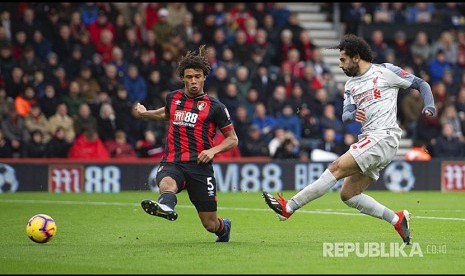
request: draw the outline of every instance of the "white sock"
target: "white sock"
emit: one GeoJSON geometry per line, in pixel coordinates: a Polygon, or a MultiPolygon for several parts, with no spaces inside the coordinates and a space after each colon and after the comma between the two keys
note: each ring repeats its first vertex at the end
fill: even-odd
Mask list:
{"type": "Polygon", "coordinates": [[[395,224],[398,220],[397,215],[391,210],[387,208],[368,195],[362,193],[353,197],[348,200],[344,201],[345,204],[351,207],[358,209],[361,213],[365,214],[382,219],[383,219],[392,224],[395,224]]]}
{"type": "Polygon", "coordinates": [[[320,177],[314,182],[308,185],[303,189],[291,198],[286,206],[286,212],[291,213],[300,208],[309,202],[323,195],[333,186],[334,186],[337,180],[327,168],[320,177]]]}

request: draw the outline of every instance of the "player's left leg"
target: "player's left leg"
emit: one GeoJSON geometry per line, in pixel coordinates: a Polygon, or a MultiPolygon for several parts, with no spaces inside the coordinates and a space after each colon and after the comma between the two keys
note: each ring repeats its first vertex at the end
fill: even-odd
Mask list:
{"type": "Polygon", "coordinates": [[[205,164],[188,164],[185,169],[186,179],[188,183],[187,190],[190,199],[197,211],[202,224],[207,231],[216,234],[217,237],[216,242],[228,242],[230,238],[231,222],[229,219],[223,219],[217,215],[217,205],[216,184],[216,180],[214,176],[212,164],[203,165],[205,164]]]}
{"type": "Polygon", "coordinates": [[[178,215],[175,209],[177,202],[177,198],[176,194],[182,190],[182,186],[184,182],[184,178],[181,171],[175,164],[169,163],[163,163],[160,167],[155,178],[155,181],[159,188],[160,195],[157,201],[146,199],[141,202],[141,206],[145,212],[151,215],[161,217],[171,221],[177,220],[178,215]]]}
{"type": "Polygon", "coordinates": [[[408,211],[404,210],[396,213],[380,203],[370,196],[363,193],[374,180],[366,175],[359,173],[357,173],[346,178],[340,192],[341,200],[347,205],[358,210],[362,213],[384,220],[392,224],[402,238],[404,242],[408,244],[410,241],[409,218],[408,211]]]}
{"type": "Polygon", "coordinates": [[[231,222],[230,220],[226,218],[224,219],[217,216],[217,212],[198,212],[199,217],[203,225],[206,230],[217,235],[216,242],[227,242],[230,240],[231,222]]]}

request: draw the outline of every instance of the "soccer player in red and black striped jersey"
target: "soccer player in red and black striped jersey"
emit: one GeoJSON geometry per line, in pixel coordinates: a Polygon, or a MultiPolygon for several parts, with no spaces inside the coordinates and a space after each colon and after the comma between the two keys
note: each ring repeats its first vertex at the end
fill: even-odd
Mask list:
{"type": "Polygon", "coordinates": [[[148,110],[140,103],[135,106],[136,112],[140,118],[152,120],[168,120],[169,124],[165,154],[161,161],[155,180],[159,188],[160,194],[158,201],[148,200],[143,200],[140,205],[148,214],[165,218],[172,221],[177,219],[178,215],[174,209],[177,202],[176,194],[185,189],[197,211],[201,221],[206,230],[217,235],[216,242],[228,242],[230,238],[231,223],[230,219],[222,219],[217,214],[216,180],[214,176],[212,163],[214,156],[218,153],[230,150],[237,146],[238,140],[227,108],[217,99],[205,94],[203,89],[205,80],[211,69],[207,59],[207,53],[205,45],[201,45],[198,55],[190,51],[179,61],[178,71],[179,77],[184,81],[185,87],[171,92],[166,96],[166,106],[153,110],[148,110]],[[213,146],[213,139],[218,129],[226,137],[220,144],[213,146]]]}

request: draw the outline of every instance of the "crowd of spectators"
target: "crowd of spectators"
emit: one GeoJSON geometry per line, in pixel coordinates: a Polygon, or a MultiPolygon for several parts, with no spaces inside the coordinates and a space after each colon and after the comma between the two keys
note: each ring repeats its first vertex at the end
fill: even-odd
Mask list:
{"type": "MultiPolygon", "coordinates": [[[[166,93],[184,87],[175,72],[178,58],[188,51],[197,51],[201,44],[207,45],[212,70],[205,83],[205,92],[219,98],[229,110],[239,139],[238,149],[216,156],[221,158],[262,156],[272,158],[310,160],[312,151],[319,150],[341,154],[355,141],[360,130],[360,123],[342,124],[343,85],[337,83],[328,65],[324,62],[322,50],[300,24],[297,14],[287,9],[284,3],[201,3],[146,3],[74,2],[58,3],[0,3],[0,157],[47,157],[103,159],[114,158],[158,158],[162,156],[167,125],[163,122],[146,121],[135,118],[133,105],[139,101],[149,108],[162,107],[166,93]]],[[[440,38],[435,41],[425,33],[418,33],[417,37],[409,39],[399,30],[395,41],[383,41],[383,31],[374,32],[371,41],[377,62],[392,62],[426,79],[432,86],[440,116],[431,119],[421,118],[418,111],[422,102],[417,92],[399,94],[399,118],[407,136],[423,142],[435,156],[465,156],[463,133],[465,123],[465,31],[447,24],[440,38]]],[[[365,19],[370,12],[374,20],[392,20],[399,17],[399,8],[408,20],[418,4],[377,4],[363,3],[365,14],[359,16],[365,19]],[[376,15],[383,10],[387,16],[376,15]]],[[[343,21],[347,23],[346,31],[351,32],[353,18],[344,13],[343,21]]],[[[432,7],[449,11],[455,10],[448,3],[432,7]]],[[[344,11],[351,13],[358,3],[351,3],[344,11]]],[[[462,16],[449,22],[463,26],[462,16]]],[[[217,135],[215,143],[225,138],[217,135]]]]}
{"type": "Polygon", "coordinates": [[[421,29],[413,36],[409,37],[403,29],[388,30],[393,33],[392,39],[387,39],[386,29],[376,27],[367,38],[374,52],[374,62],[378,63],[387,62],[393,63],[414,74],[426,80],[431,86],[437,110],[439,116],[427,118],[419,115],[424,105],[418,90],[400,91],[398,101],[398,111],[399,123],[402,127],[407,138],[412,139],[413,145],[413,151],[420,149],[431,157],[454,158],[465,157],[465,50],[465,5],[461,3],[450,2],[444,3],[429,3],[425,2],[411,3],[350,3],[343,7],[343,21],[347,22],[346,32],[353,32],[363,24],[378,23],[417,24],[433,24],[442,28],[439,34],[436,38],[426,29],[421,29]]]}

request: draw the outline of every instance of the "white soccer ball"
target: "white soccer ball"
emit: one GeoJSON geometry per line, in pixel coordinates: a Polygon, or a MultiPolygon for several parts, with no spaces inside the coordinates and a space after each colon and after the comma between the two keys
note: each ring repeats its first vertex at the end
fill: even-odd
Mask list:
{"type": "Polygon", "coordinates": [[[11,166],[3,163],[0,163],[0,193],[13,192],[15,192],[18,188],[19,183],[16,177],[15,169],[11,166]]]}
{"type": "Polygon", "coordinates": [[[148,186],[150,190],[154,192],[158,192],[159,190],[158,185],[157,187],[155,179],[158,171],[161,169],[160,166],[156,165],[150,172],[147,181],[148,186]]]}
{"type": "Polygon", "coordinates": [[[405,161],[394,161],[386,167],[383,178],[386,188],[391,191],[398,192],[403,192],[410,191],[414,186],[415,180],[415,176],[413,173],[411,164],[405,161]]]}

